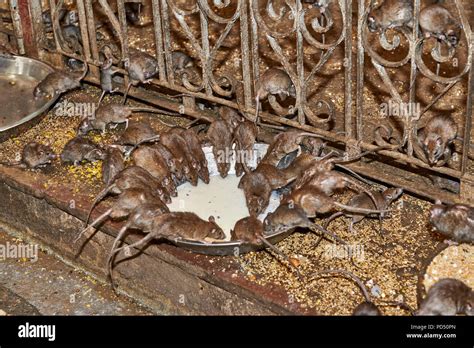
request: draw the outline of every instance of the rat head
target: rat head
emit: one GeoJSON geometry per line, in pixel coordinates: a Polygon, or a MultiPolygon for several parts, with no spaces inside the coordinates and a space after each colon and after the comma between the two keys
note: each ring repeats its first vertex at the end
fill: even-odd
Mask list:
{"type": "Polygon", "coordinates": [[[246,200],[246,203],[251,217],[252,216],[257,216],[261,214],[266,208],[268,206],[271,193],[272,190],[267,180],[263,176],[262,174],[252,172],[243,176],[239,184],[239,188],[243,188],[246,200]]]}
{"type": "Polygon", "coordinates": [[[367,20],[367,25],[370,32],[374,33],[379,31],[380,29],[380,22],[378,19],[380,15],[380,9],[373,9],[369,14],[367,20]]]}
{"type": "Polygon", "coordinates": [[[219,227],[215,221],[215,219],[211,214],[208,219],[208,223],[206,224],[207,228],[207,233],[206,235],[211,238],[221,240],[226,238],[225,234],[221,228],[219,227]]]}
{"type": "Polygon", "coordinates": [[[103,149],[99,148],[95,148],[89,152],[84,156],[84,160],[91,162],[99,160],[104,160],[106,156],[106,152],[103,149]]]}
{"type": "Polygon", "coordinates": [[[436,200],[435,204],[431,207],[430,212],[430,222],[432,222],[436,221],[446,212],[447,206],[443,205],[441,201],[440,200],[436,200]]]}
{"type": "Polygon", "coordinates": [[[311,224],[304,212],[300,207],[292,202],[282,203],[273,213],[269,213],[265,219],[264,224],[266,234],[267,233],[278,233],[283,231],[287,231],[292,228],[299,227],[303,227],[307,226],[311,224]]]}
{"type": "Polygon", "coordinates": [[[389,204],[393,202],[400,197],[403,193],[403,189],[401,188],[387,188],[383,193],[384,198],[387,203],[389,204]]]}
{"type": "Polygon", "coordinates": [[[446,31],[446,40],[449,46],[452,47],[456,48],[459,42],[461,34],[462,27],[463,26],[455,24],[457,25],[454,25],[446,31]]]}
{"type": "Polygon", "coordinates": [[[91,121],[88,117],[84,117],[86,118],[83,118],[77,130],[77,134],[80,135],[85,135],[90,131],[94,129],[91,123],[91,121]]]}
{"type": "Polygon", "coordinates": [[[34,168],[39,166],[43,166],[51,163],[57,156],[49,146],[43,145],[35,142],[31,142],[24,147],[22,155],[22,159],[30,168],[34,168]]]}
{"type": "Polygon", "coordinates": [[[423,148],[428,160],[429,164],[432,165],[436,164],[445,152],[445,145],[442,139],[439,135],[435,134],[429,134],[425,139],[423,144],[423,148]]]}
{"type": "Polygon", "coordinates": [[[191,165],[185,164],[183,167],[183,172],[186,179],[188,181],[193,185],[196,186],[198,182],[198,176],[196,171],[191,165]]]}
{"type": "MultiPolygon", "coordinates": [[[[227,176],[230,169],[230,162],[226,155],[218,156],[217,155],[216,161],[216,165],[219,173],[222,178],[228,177],[227,176]]],[[[222,154],[226,154],[228,152],[224,149],[217,151],[222,154]]]]}

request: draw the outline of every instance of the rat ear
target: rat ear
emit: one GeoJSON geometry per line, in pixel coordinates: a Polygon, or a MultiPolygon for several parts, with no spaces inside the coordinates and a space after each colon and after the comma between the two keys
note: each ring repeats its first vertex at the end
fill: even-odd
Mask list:
{"type": "Polygon", "coordinates": [[[210,215],[208,219],[209,222],[214,223],[215,223],[215,219],[214,216],[210,215]]]}

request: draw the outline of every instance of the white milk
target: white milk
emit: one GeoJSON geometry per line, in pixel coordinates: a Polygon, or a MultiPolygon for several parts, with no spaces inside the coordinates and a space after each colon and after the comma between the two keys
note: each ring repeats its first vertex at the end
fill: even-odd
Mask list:
{"type": "MultiPolygon", "coordinates": [[[[210,174],[210,183],[206,185],[201,179],[195,188],[189,182],[179,186],[177,190],[178,197],[172,197],[172,202],[168,206],[171,211],[182,211],[193,212],[203,219],[207,220],[210,215],[214,216],[217,224],[222,228],[226,235],[228,241],[230,238],[230,232],[238,220],[249,215],[243,191],[237,187],[241,177],[235,177],[234,164],[232,160],[230,174],[225,178],[221,178],[217,171],[214,158],[210,147],[204,147],[210,174]]],[[[280,198],[278,194],[274,192],[271,197],[269,207],[259,218],[261,221],[270,212],[274,211],[279,205],[280,198]]],[[[259,158],[266,152],[267,146],[263,144],[257,144],[255,148],[259,158]]]]}

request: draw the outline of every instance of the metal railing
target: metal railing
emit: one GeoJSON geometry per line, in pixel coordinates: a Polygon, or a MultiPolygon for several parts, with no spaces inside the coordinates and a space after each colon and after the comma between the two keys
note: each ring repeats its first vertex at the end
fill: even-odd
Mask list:
{"type": "MultiPolygon", "coordinates": [[[[441,91],[432,93],[420,112],[411,111],[397,119],[400,133],[398,146],[379,151],[385,159],[381,168],[368,163],[357,164],[354,169],[376,179],[403,187],[421,195],[442,198],[447,201],[468,201],[474,198],[472,186],[474,179],[468,154],[471,146],[473,74],[472,64],[474,43],[469,22],[460,0],[445,1],[462,26],[461,45],[453,47],[424,36],[418,30],[420,0],[413,0],[413,29],[391,30],[373,33],[368,30],[367,22],[369,13],[374,7],[374,1],[331,0],[323,10],[300,0],[195,0],[191,1],[171,0],[116,0],[116,6],[105,0],[78,0],[73,2],[78,14],[83,51],[79,54],[61,46],[60,40],[54,36],[54,48],[45,49],[43,40],[44,32],[39,17],[44,10],[40,0],[10,0],[11,3],[27,4],[31,18],[30,28],[36,39],[28,43],[36,46],[37,56],[44,60],[53,60],[48,52],[86,61],[91,67],[90,80],[97,82],[100,64],[100,45],[97,35],[97,13],[101,12],[119,45],[120,59],[125,60],[131,51],[130,26],[127,22],[126,2],[140,2],[150,9],[153,36],[150,40],[160,69],[152,84],[173,92],[185,94],[181,102],[141,90],[135,90],[136,95],[159,105],[196,117],[203,117],[209,120],[210,116],[196,107],[196,99],[236,108],[246,115],[255,115],[258,81],[266,66],[274,65],[287,72],[295,87],[295,97],[292,103],[282,102],[274,95],[270,95],[260,114],[261,120],[268,123],[294,127],[319,134],[331,142],[345,144],[348,149],[375,150],[380,148],[373,141],[371,126],[367,122],[366,108],[368,101],[365,94],[371,79],[377,75],[388,94],[379,96],[396,103],[419,104],[417,93],[419,81],[430,81],[441,87],[441,91]],[[449,91],[461,83],[467,96],[464,104],[455,106],[464,114],[459,125],[461,141],[456,139],[459,159],[448,166],[429,166],[416,151],[416,132],[436,111],[437,103],[449,97],[449,91]],[[191,71],[177,76],[172,67],[172,51],[184,43],[197,63],[199,76],[198,81],[190,79],[191,71]],[[401,180],[398,176],[420,177],[427,174],[446,176],[461,183],[460,192],[455,194],[433,189],[422,180],[401,180]],[[335,66],[329,64],[331,59],[339,61],[341,66],[331,70],[342,84],[331,96],[326,93],[321,75],[335,66]],[[408,86],[404,94],[395,86],[391,72],[406,72],[408,86]],[[232,68],[223,69],[217,56],[223,50],[234,54],[235,58],[231,63],[232,68]],[[447,66],[456,72],[451,76],[442,75],[442,71],[447,66]],[[390,173],[392,165],[405,174],[390,173]],[[338,109],[333,100],[342,98],[343,102],[338,109]],[[387,56],[395,57],[404,56],[391,61],[387,56]],[[369,80],[366,71],[372,72],[369,80]]],[[[54,12],[58,0],[48,0],[49,9],[54,12]]],[[[127,83],[126,70],[119,69],[127,83]]]]}

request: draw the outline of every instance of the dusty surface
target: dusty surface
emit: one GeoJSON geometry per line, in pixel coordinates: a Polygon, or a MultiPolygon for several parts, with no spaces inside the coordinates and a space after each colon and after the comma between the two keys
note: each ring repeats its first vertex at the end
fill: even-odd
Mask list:
{"type": "MultiPolygon", "coordinates": [[[[144,315],[151,314],[147,309],[122,296],[118,298],[108,285],[100,282],[82,271],[69,266],[46,251],[38,247],[37,252],[18,254],[9,253],[9,257],[0,259],[0,309],[8,315],[144,315]],[[32,256],[37,254],[37,258],[32,256]]],[[[0,231],[0,245],[19,250],[18,246],[33,246],[19,239],[7,235],[4,231],[0,231]]]]}

